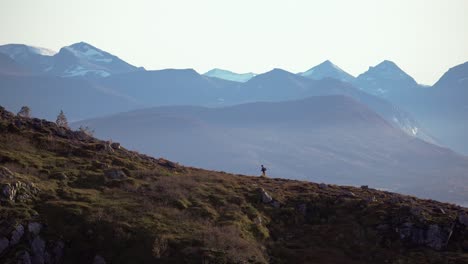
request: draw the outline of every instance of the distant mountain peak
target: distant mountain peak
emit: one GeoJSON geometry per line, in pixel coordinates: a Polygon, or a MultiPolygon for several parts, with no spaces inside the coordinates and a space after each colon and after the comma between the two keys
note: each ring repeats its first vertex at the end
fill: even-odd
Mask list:
{"type": "Polygon", "coordinates": [[[358,76],[359,79],[373,80],[377,79],[398,80],[405,80],[410,82],[414,82],[416,85],[416,81],[409,75],[400,68],[397,64],[389,60],[385,60],[375,66],[371,66],[366,72],[358,76]]]}
{"type": "Polygon", "coordinates": [[[300,73],[300,75],[311,79],[318,80],[326,78],[332,78],[337,79],[341,81],[350,82],[354,80],[354,77],[340,68],[329,60],[326,60],[318,65],[306,71],[307,72],[300,73]]]}
{"type": "Polygon", "coordinates": [[[290,72],[280,68],[273,68],[273,69],[269,71],[262,74],[257,75],[256,77],[273,76],[296,76],[296,75],[290,72]]]}
{"type": "Polygon", "coordinates": [[[241,73],[243,74],[236,73],[231,71],[218,68],[215,68],[203,74],[205,76],[209,77],[213,77],[226,80],[238,82],[246,82],[255,76],[256,76],[256,74],[251,72],[247,73],[241,73]]]}
{"type": "Polygon", "coordinates": [[[450,68],[434,85],[434,87],[438,88],[439,87],[445,87],[445,89],[458,87],[464,90],[468,87],[468,60],[467,62],[460,64],[450,68]]]}
{"type": "Polygon", "coordinates": [[[93,46],[87,43],[83,42],[79,42],[63,48],[65,50],[70,51],[74,55],[79,58],[85,58],[87,59],[95,62],[108,63],[112,62],[115,56],[112,55],[93,46]]]}
{"type": "Polygon", "coordinates": [[[44,56],[52,56],[56,54],[57,52],[52,50],[40,47],[26,45],[24,44],[8,44],[0,46],[0,53],[2,53],[7,54],[10,58],[14,59],[18,57],[19,56],[24,56],[27,54],[39,55],[44,56]]]}

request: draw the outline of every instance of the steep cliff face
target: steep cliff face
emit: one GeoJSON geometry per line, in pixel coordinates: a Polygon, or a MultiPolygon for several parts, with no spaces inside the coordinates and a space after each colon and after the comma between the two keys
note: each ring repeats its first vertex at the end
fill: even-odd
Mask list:
{"type": "Polygon", "coordinates": [[[168,160],[149,157],[126,149],[117,143],[95,139],[85,132],[74,132],[44,120],[20,118],[0,108],[0,263],[262,263],[468,263],[468,210],[458,206],[370,189],[365,186],[358,188],[287,180],[236,175],[182,166],[168,160]]]}

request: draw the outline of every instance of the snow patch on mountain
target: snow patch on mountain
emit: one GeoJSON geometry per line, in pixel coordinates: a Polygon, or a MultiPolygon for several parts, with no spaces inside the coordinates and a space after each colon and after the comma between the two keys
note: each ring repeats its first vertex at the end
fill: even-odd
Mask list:
{"type": "Polygon", "coordinates": [[[69,46],[64,48],[66,49],[75,55],[76,57],[86,59],[90,61],[109,63],[113,60],[110,56],[86,43],[80,43],[69,46]]]}
{"type": "Polygon", "coordinates": [[[39,47],[29,46],[28,47],[29,51],[35,54],[46,56],[52,56],[56,54],[57,54],[57,52],[49,49],[39,47]]]}
{"type": "Polygon", "coordinates": [[[256,76],[256,74],[254,73],[245,73],[241,74],[235,73],[231,71],[215,68],[203,74],[205,76],[209,77],[213,77],[226,80],[238,82],[246,82],[252,78],[256,76]]]}
{"type": "Polygon", "coordinates": [[[85,76],[91,74],[97,75],[102,77],[106,77],[110,75],[110,73],[103,70],[92,70],[86,69],[83,67],[78,65],[74,67],[65,71],[63,76],[61,77],[74,77],[85,76]]]}

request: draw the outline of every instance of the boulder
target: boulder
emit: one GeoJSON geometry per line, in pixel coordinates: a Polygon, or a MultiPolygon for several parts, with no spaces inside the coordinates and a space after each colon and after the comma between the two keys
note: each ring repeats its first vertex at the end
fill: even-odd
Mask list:
{"type": "Polygon", "coordinates": [[[112,180],[121,180],[127,178],[127,176],[122,170],[118,169],[108,169],[110,170],[106,170],[105,173],[104,172],[106,178],[112,180]]]}
{"type": "Polygon", "coordinates": [[[35,263],[44,263],[45,246],[45,242],[40,236],[36,236],[31,242],[30,244],[32,253],[33,261],[35,263]]]}
{"type": "Polygon", "coordinates": [[[24,234],[24,229],[23,225],[20,224],[13,230],[11,234],[10,245],[14,245],[18,244],[24,234]]]}
{"type": "Polygon", "coordinates": [[[179,166],[175,163],[165,159],[160,158],[158,161],[158,164],[164,167],[171,168],[169,169],[174,169],[178,167],[179,166]]]}
{"type": "Polygon", "coordinates": [[[9,241],[8,239],[4,237],[0,237],[0,255],[7,249],[9,245],[9,241]]]}
{"type": "Polygon", "coordinates": [[[35,195],[38,193],[38,190],[33,183],[28,183],[26,184],[20,181],[17,181],[13,183],[7,183],[0,187],[0,199],[5,200],[14,201],[18,201],[20,202],[31,199],[35,195]]]}
{"type": "Polygon", "coordinates": [[[28,230],[32,235],[37,236],[40,232],[42,228],[42,224],[41,224],[37,222],[32,222],[28,224],[28,230]]]}
{"type": "Polygon", "coordinates": [[[458,218],[458,222],[461,224],[462,224],[466,227],[468,227],[468,214],[464,213],[460,213],[462,214],[459,214],[458,218]]]}
{"type": "Polygon", "coordinates": [[[430,247],[434,249],[439,250],[443,249],[448,243],[452,234],[453,230],[452,228],[443,228],[437,225],[434,224],[429,226],[429,228],[426,233],[426,237],[425,244],[430,247]]]}
{"type": "Polygon", "coordinates": [[[321,189],[327,189],[328,187],[328,185],[324,183],[321,183],[317,186],[321,189]]]}
{"type": "Polygon", "coordinates": [[[260,190],[261,198],[263,203],[269,203],[273,202],[273,198],[262,188],[260,190]]]}
{"type": "Polygon", "coordinates": [[[365,190],[368,190],[369,189],[368,185],[363,185],[362,184],[361,189],[365,190]]]}
{"type": "Polygon", "coordinates": [[[17,190],[15,187],[8,183],[8,184],[2,186],[1,189],[1,198],[4,200],[14,201],[16,196],[17,190]]]}
{"type": "Polygon", "coordinates": [[[271,203],[271,205],[275,208],[279,208],[280,207],[280,203],[277,201],[273,200],[271,203]]]}
{"type": "Polygon", "coordinates": [[[45,242],[40,236],[36,236],[32,241],[31,243],[31,247],[33,258],[33,262],[39,264],[44,264],[45,262],[45,242]]]}
{"type": "Polygon", "coordinates": [[[8,179],[14,178],[14,173],[7,168],[2,166],[0,166],[0,180],[1,178],[8,179]]]}
{"type": "Polygon", "coordinates": [[[110,144],[111,148],[115,150],[119,150],[121,148],[121,144],[116,142],[110,144]]]}

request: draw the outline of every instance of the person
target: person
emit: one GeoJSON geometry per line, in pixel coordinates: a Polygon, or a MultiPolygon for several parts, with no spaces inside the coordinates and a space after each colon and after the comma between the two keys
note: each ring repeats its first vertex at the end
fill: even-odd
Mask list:
{"type": "Polygon", "coordinates": [[[261,165],[262,177],[266,177],[266,171],[267,169],[263,166],[265,165],[261,165]]]}

